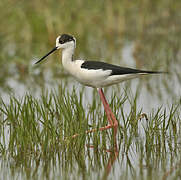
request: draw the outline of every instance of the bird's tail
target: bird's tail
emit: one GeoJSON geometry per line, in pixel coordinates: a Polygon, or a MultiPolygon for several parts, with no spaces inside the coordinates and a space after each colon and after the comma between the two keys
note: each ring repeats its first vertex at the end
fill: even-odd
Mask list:
{"type": "Polygon", "coordinates": [[[168,74],[170,72],[162,71],[144,71],[144,70],[138,74],[168,74]]]}

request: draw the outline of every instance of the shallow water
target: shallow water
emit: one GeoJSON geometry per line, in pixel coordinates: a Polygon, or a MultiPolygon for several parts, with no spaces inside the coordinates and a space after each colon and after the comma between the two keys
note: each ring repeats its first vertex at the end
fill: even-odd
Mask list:
{"type": "MultiPolygon", "coordinates": [[[[164,74],[165,75],[154,75],[150,77],[144,77],[140,79],[134,79],[134,80],[110,87],[105,89],[108,101],[110,101],[113,93],[120,99],[126,92],[130,98],[130,99],[134,97],[139,88],[139,96],[137,100],[137,111],[141,110],[148,115],[153,111],[161,107],[170,108],[170,102],[174,103],[180,95],[180,84],[176,80],[176,76],[164,74]],[[170,86],[174,86],[172,93],[168,92],[163,83],[167,80],[167,76],[172,80],[170,86]]],[[[35,160],[32,160],[31,170],[26,167],[22,169],[11,168],[16,166],[14,160],[1,160],[1,178],[6,179],[11,179],[12,177],[15,179],[21,179],[28,178],[28,173],[35,173],[35,177],[39,179],[47,177],[50,179],[59,179],[60,177],[64,177],[64,179],[76,179],[77,176],[83,179],[90,173],[90,179],[102,178],[106,177],[107,167],[109,163],[109,158],[114,158],[114,154],[110,153],[100,153],[100,159],[96,162],[90,164],[90,157],[94,158],[94,149],[87,148],[87,150],[90,154],[85,160],[84,164],[86,171],[82,171],[76,161],[71,172],[67,173],[64,168],[62,162],[60,162],[60,157],[55,157],[55,162],[45,162],[43,161],[37,164],[35,160]],[[98,171],[93,167],[95,167],[102,168],[98,171]]],[[[143,127],[146,127],[146,121],[144,120],[139,123],[138,129],[139,135],[138,140],[135,136],[134,144],[132,144],[132,148],[126,154],[125,151],[124,142],[122,142],[121,137],[117,137],[117,139],[119,154],[114,163],[112,162],[111,170],[109,176],[110,178],[119,179],[121,178],[126,179],[132,179],[135,175],[138,177],[149,177],[148,171],[154,171],[148,167],[139,167],[146,165],[146,160],[142,160],[142,166],[140,163],[141,156],[139,151],[137,151],[137,141],[141,141],[140,138],[145,142],[145,133],[143,127]]],[[[82,85],[77,82],[71,77],[53,80],[51,70],[47,70],[46,74],[44,87],[45,91],[57,90],[60,84],[66,86],[66,90],[71,92],[75,86],[77,96],[83,87],[82,85]]],[[[12,94],[16,97],[21,99],[28,93],[29,93],[38,98],[42,94],[42,90],[41,86],[29,90],[26,84],[21,83],[12,78],[7,81],[14,91],[12,94]]],[[[99,101],[98,94],[95,97],[94,88],[84,87],[83,103],[85,111],[91,102],[92,104],[92,98],[95,98],[99,101]]],[[[122,53],[123,58],[128,60],[122,64],[129,66],[134,67],[133,49],[133,45],[124,47],[122,53]]],[[[128,115],[131,110],[130,104],[127,100],[124,104],[124,113],[128,115]]],[[[3,92],[1,98],[8,104],[10,95],[11,94],[3,92]]],[[[174,162],[176,158],[172,154],[167,157],[168,163],[166,167],[170,167],[169,161],[170,157],[174,162]]],[[[158,174],[162,176],[164,175],[160,171],[159,167],[156,172],[155,176],[156,178],[158,174]]],[[[6,133],[6,137],[8,140],[8,129],[5,129],[6,133]]],[[[41,66],[39,66],[37,70],[41,71],[41,66]]],[[[162,167],[159,161],[157,165],[162,167]]],[[[167,143],[166,148],[167,150],[169,148],[167,143]]],[[[121,118],[121,113],[117,115],[121,118]]],[[[120,124],[123,124],[122,120],[120,120],[120,124]]]]}
{"type": "MultiPolygon", "coordinates": [[[[119,99],[127,95],[132,101],[138,91],[138,94],[136,110],[146,114],[148,117],[162,106],[162,114],[166,108],[168,117],[172,105],[180,105],[181,99],[181,75],[180,71],[181,63],[180,57],[181,53],[180,12],[181,3],[178,1],[173,2],[169,0],[130,2],[126,0],[121,2],[119,0],[112,2],[110,1],[85,4],[81,1],[67,1],[57,4],[48,0],[44,3],[35,1],[28,2],[7,0],[0,3],[1,17],[0,35],[1,39],[0,45],[1,49],[0,62],[1,67],[0,78],[0,93],[1,97],[6,104],[9,104],[9,98],[14,96],[19,99],[23,98],[26,94],[30,94],[37,98],[45,92],[49,92],[52,90],[58,91],[59,86],[66,86],[66,91],[71,93],[74,88],[78,97],[83,88],[83,105],[86,115],[90,104],[96,99],[98,104],[100,101],[98,95],[93,88],[84,87],[67,74],[62,68],[60,58],[60,53],[50,56],[47,61],[37,66],[33,64],[35,61],[51,49],[54,45],[56,36],[63,32],[74,34],[77,38],[77,47],[75,57],[91,60],[100,60],[119,65],[142,69],[169,71],[169,74],[157,75],[136,79],[116,85],[104,89],[109,103],[115,95],[119,99]]],[[[179,171],[180,163],[181,138],[174,136],[171,127],[169,133],[165,134],[156,129],[149,129],[149,123],[143,118],[134,129],[129,128],[127,137],[121,137],[123,129],[120,127],[124,125],[123,118],[121,112],[121,107],[117,107],[120,126],[117,138],[117,145],[118,157],[113,153],[116,151],[107,152],[102,144],[97,147],[91,148],[87,147],[79,153],[73,152],[69,154],[60,150],[51,157],[48,153],[43,156],[39,156],[33,157],[29,154],[22,154],[21,158],[14,157],[10,154],[3,156],[3,148],[1,148],[0,170],[1,179],[86,179],[106,179],[107,176],[110,179],[162,179],[167,171],[170,179],[174,178],[176,179],[181,176],[179,171]],[[152,135],[154,138],[154,145],[146,147],[150,143],[145,141],[151,139],[152,135]],[[131,132],[136,129],[138,131],[129,144],[129,140],[135,134],[131,132]],[[158,135],[151,134],[153,130],[158,135]],[[111,168],[108,174],[107,167],[111,168]],[[159,136],[162,143],[158,142],[159,136]],[[168,173],[171,168],[173,172],[168,173]]],[[[5,126],[0,131],[1,134],[5,134],[6,145],[8,145],[9,133],[9,127],[5,126]]],[[[128,116],[132,109],[128,100],[123,105],[124,113],[128,116]]],[[[111,142],[111,132],[109,131],[106,137],[107,149],[113,149],[111,142]]],[[[180,120],[174,119],[176,122],[176,128],[173,123],[172,125],[180,135],[180,120]]],[[[89,142],[89,135],[86,142],[95,144],[96,140],[89,142]]],[[[4,140],[1,135],[1,147],[4,140]]],[[[104,135],[100,141],[104,142],[104,135]]],[[[89,124],[93,124],[90,120],[89,124]]]]}

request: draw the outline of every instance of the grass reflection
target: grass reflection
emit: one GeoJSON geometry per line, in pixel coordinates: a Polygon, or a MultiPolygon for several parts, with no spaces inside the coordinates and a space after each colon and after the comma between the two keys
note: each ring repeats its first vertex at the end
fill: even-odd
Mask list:
{"type": "Polygon", "coordinates": [[[142,176],[144,178],[155,177],[159,174],[165,177],[170,168],[173,168],[173,176],[178,177],[174,174],[180,166],[178,161],[180,158],[180,107],[175,105],[168,109],[160,108],[147,115],[147,119],[142,115],[142,111],[136,108],[137,102],[136,98],[128,101],[131,108],[126,114],[124,110],[125,97],[119,98],[115,97],[111,104],[119,122],[117,136],[114,136],[113,130],[103,131],[99,131],[89,134],[85,134],[85,131],[91,128],[105,126],[107,121],[106,116],[102,111],[101,107],[101,103],[94,98],[88,108],[84,107],[82,101],[83,90],[78,96],[74,88],[71,93],[64,87],[60,87],[59,92],[45,93],[41,98],[37,99],[28,94],[21,100],[12,97],[8,106],[1,101],[1,106],[0,110],[1,118],[1,144],[0,149],[2,158],[12,159],[8,163],[10,167],[10,174],[14,176],[20,174],[28,178],[36,178],[40,177],[56,179],[59,175],[65,177],[65,179],[77,177],[82,177],[91,180],[94,176],[102,178],[117,176],[126,178],[133,178],[142,176]],[[75,133],[81,134],[78,137],[72,138],[75,133]]]}
{"type": "Polygon", "coordinates": [[[2,179],[61,179],[75,179],[79,178],[86,179],[103,179],[107,178],[122,179],[176,179],[181,176],[180,149],[181,122],[180,117],[180,87],[181,83],[180,62],[180,49],[181,45],[180,32],[181,27],[180,20],[181,1],[161,0],[153,1],[147,0],[137,1],[118,0],[112,1],[78,1],[68,0],[54,1],[50,0],[38,1],[1,0],[0,5],[1,16],[0,37],[0,46],[1,50],[0,59],[0,90],[1,96],[6,95],[0,103],[0,169],[2,179]],[[107,88],[107,94],[111,100],[111,107],[119,122],[116,143],[116,148],[112,130],[101,132],[97,132],[86,135],[85,131],[94,128],[98,128],[106,125],[107,120],[95,93],[79,87],[73,89],[73,81],[61,66],[60,54],[56,53],[50,57],[48,61],[40,66],[32,66],[33,62],[54,46],[56,37],[62,33],[69,33],[75,35],[77,39],[76,57],[91,60],[100,60],[120,65],[135,67],[143,69],[169,71],[169,75],[142,79],[136,83],[126,83],[124,93],[120,94],[122,86],[116,86],[114,95],[107,88]],[[159,107],[152,103],[154,97],[168,102],[167,109],[165,104],[159,107]],[[140,89],[144,86],[152,93],[151,98],[146,98],[140,89]],[[144,104],[151,104],[151,110],[144,112],[144,104]],[[31,92],[23,96],[20,88],[22,84],[26,92],[31,92]],[[58,89],[47,93],[40,91],[52,88],[58,89]],[[135,88],[135,95],[129,92],[129,86],[135,88]],[[85,103],[85,96],[86,92],[90,102],[85,103]],[[71,137],[78,132],[80,136],[74,139],[71,137]],[[141,115],[146,114],[147,118],[141,115]],[[14,92],[14,96],[9,92],[14,92]],[[137,103],[141,99],[141,103],[137,103]]]}

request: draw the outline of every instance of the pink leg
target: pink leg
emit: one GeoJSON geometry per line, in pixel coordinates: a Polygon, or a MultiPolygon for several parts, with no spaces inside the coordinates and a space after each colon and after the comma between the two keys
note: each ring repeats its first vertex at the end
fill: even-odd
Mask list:
{"type": "Polygon", "coordinates": [[[102,102],[107,116],[108,118],[109,123],[112,127],[114,123],[113,122],[111,117],[111,113],[109,109],[109,106],[107,102],[103,92],[101,88],[97,90],[99,91],[98,92],[100,96],[102,102]]]}
{"type": "MultiPolygon", "coordinates": [[[[106,130],[110,128],[114,128],[114,148],[113,152],[109,150],[105,150],[108,152],[111,152],[111,155],[108,162],[105,174],[105,178],[107,177],[111,170],[112,166],[117,158],[118,156],[118,150],[116,138],[117,131],[118,125],[117,119],[115,117],[106,99],[103,92],[102,88],[99,88],[98,91],[102,102],[104,106],[105,111],[108,118],[109,124],[107,126],[99,128],[99,130],[106,130]]],[[[94,129],[86,131],[86,133],[88,133],[92,132],[97,131],[97,129],[94,129]]],[[[92,145],[91,148],[94,148],[92,145]]]]}
{"type": "MultiPolygon", "coordinates": [[[[104,95],[102,88],[99,88],[98,91],[102,102],[105,110],[106,114],[107,115],[109,124],[107,126],[99,128],[100,129],[94,129],[88,130],[87,129],[86,134],[97,131],[98,130],[102,131],[105,130],[112,128],[114,128],[114,138],[116,142],[116,137],[118,124],[117,120],[114,115],[104,95]]],[[[76,134],[71,137],[74,138],[80,135],[78,134],[76,134]]]]}
{"type": "Polygon", "coordinates": [[[99,88],[98,91],[100,95],[101,100],[104,106],[104,108],[106,112],[108,119],[110,125],[114,127],[115,127],[116,132],[114,133],[117,133],[117,128],[118,124],[117,120],[114,115],[105,97],[103,92],[102,88],[99,88]]]}
{"type": "MultiPolygon", "coordinates": [[[[107,125],[107,126],[99,128],[100,129],[95,128],[95,129],[88,130],[87,129],[86,134],[90,133],[95,132],[98,130],[101,131],[109,129],[113,127],[113,125],[107,125]]],[[[79,136],[79,134],[75,134],[71,137],[74,138],[78,136],[79,136]]]]}

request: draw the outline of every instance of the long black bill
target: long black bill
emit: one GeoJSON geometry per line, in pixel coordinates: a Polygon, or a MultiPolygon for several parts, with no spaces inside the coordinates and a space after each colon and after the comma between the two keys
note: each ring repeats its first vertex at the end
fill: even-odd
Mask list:
{"type": "Polygon", "coordinates": [[[54,48],[48,53],[35,63],[36,64],[37,64],[47,57],[49,55],[58,49],[56,46],[55,48],[54,48]]]}

